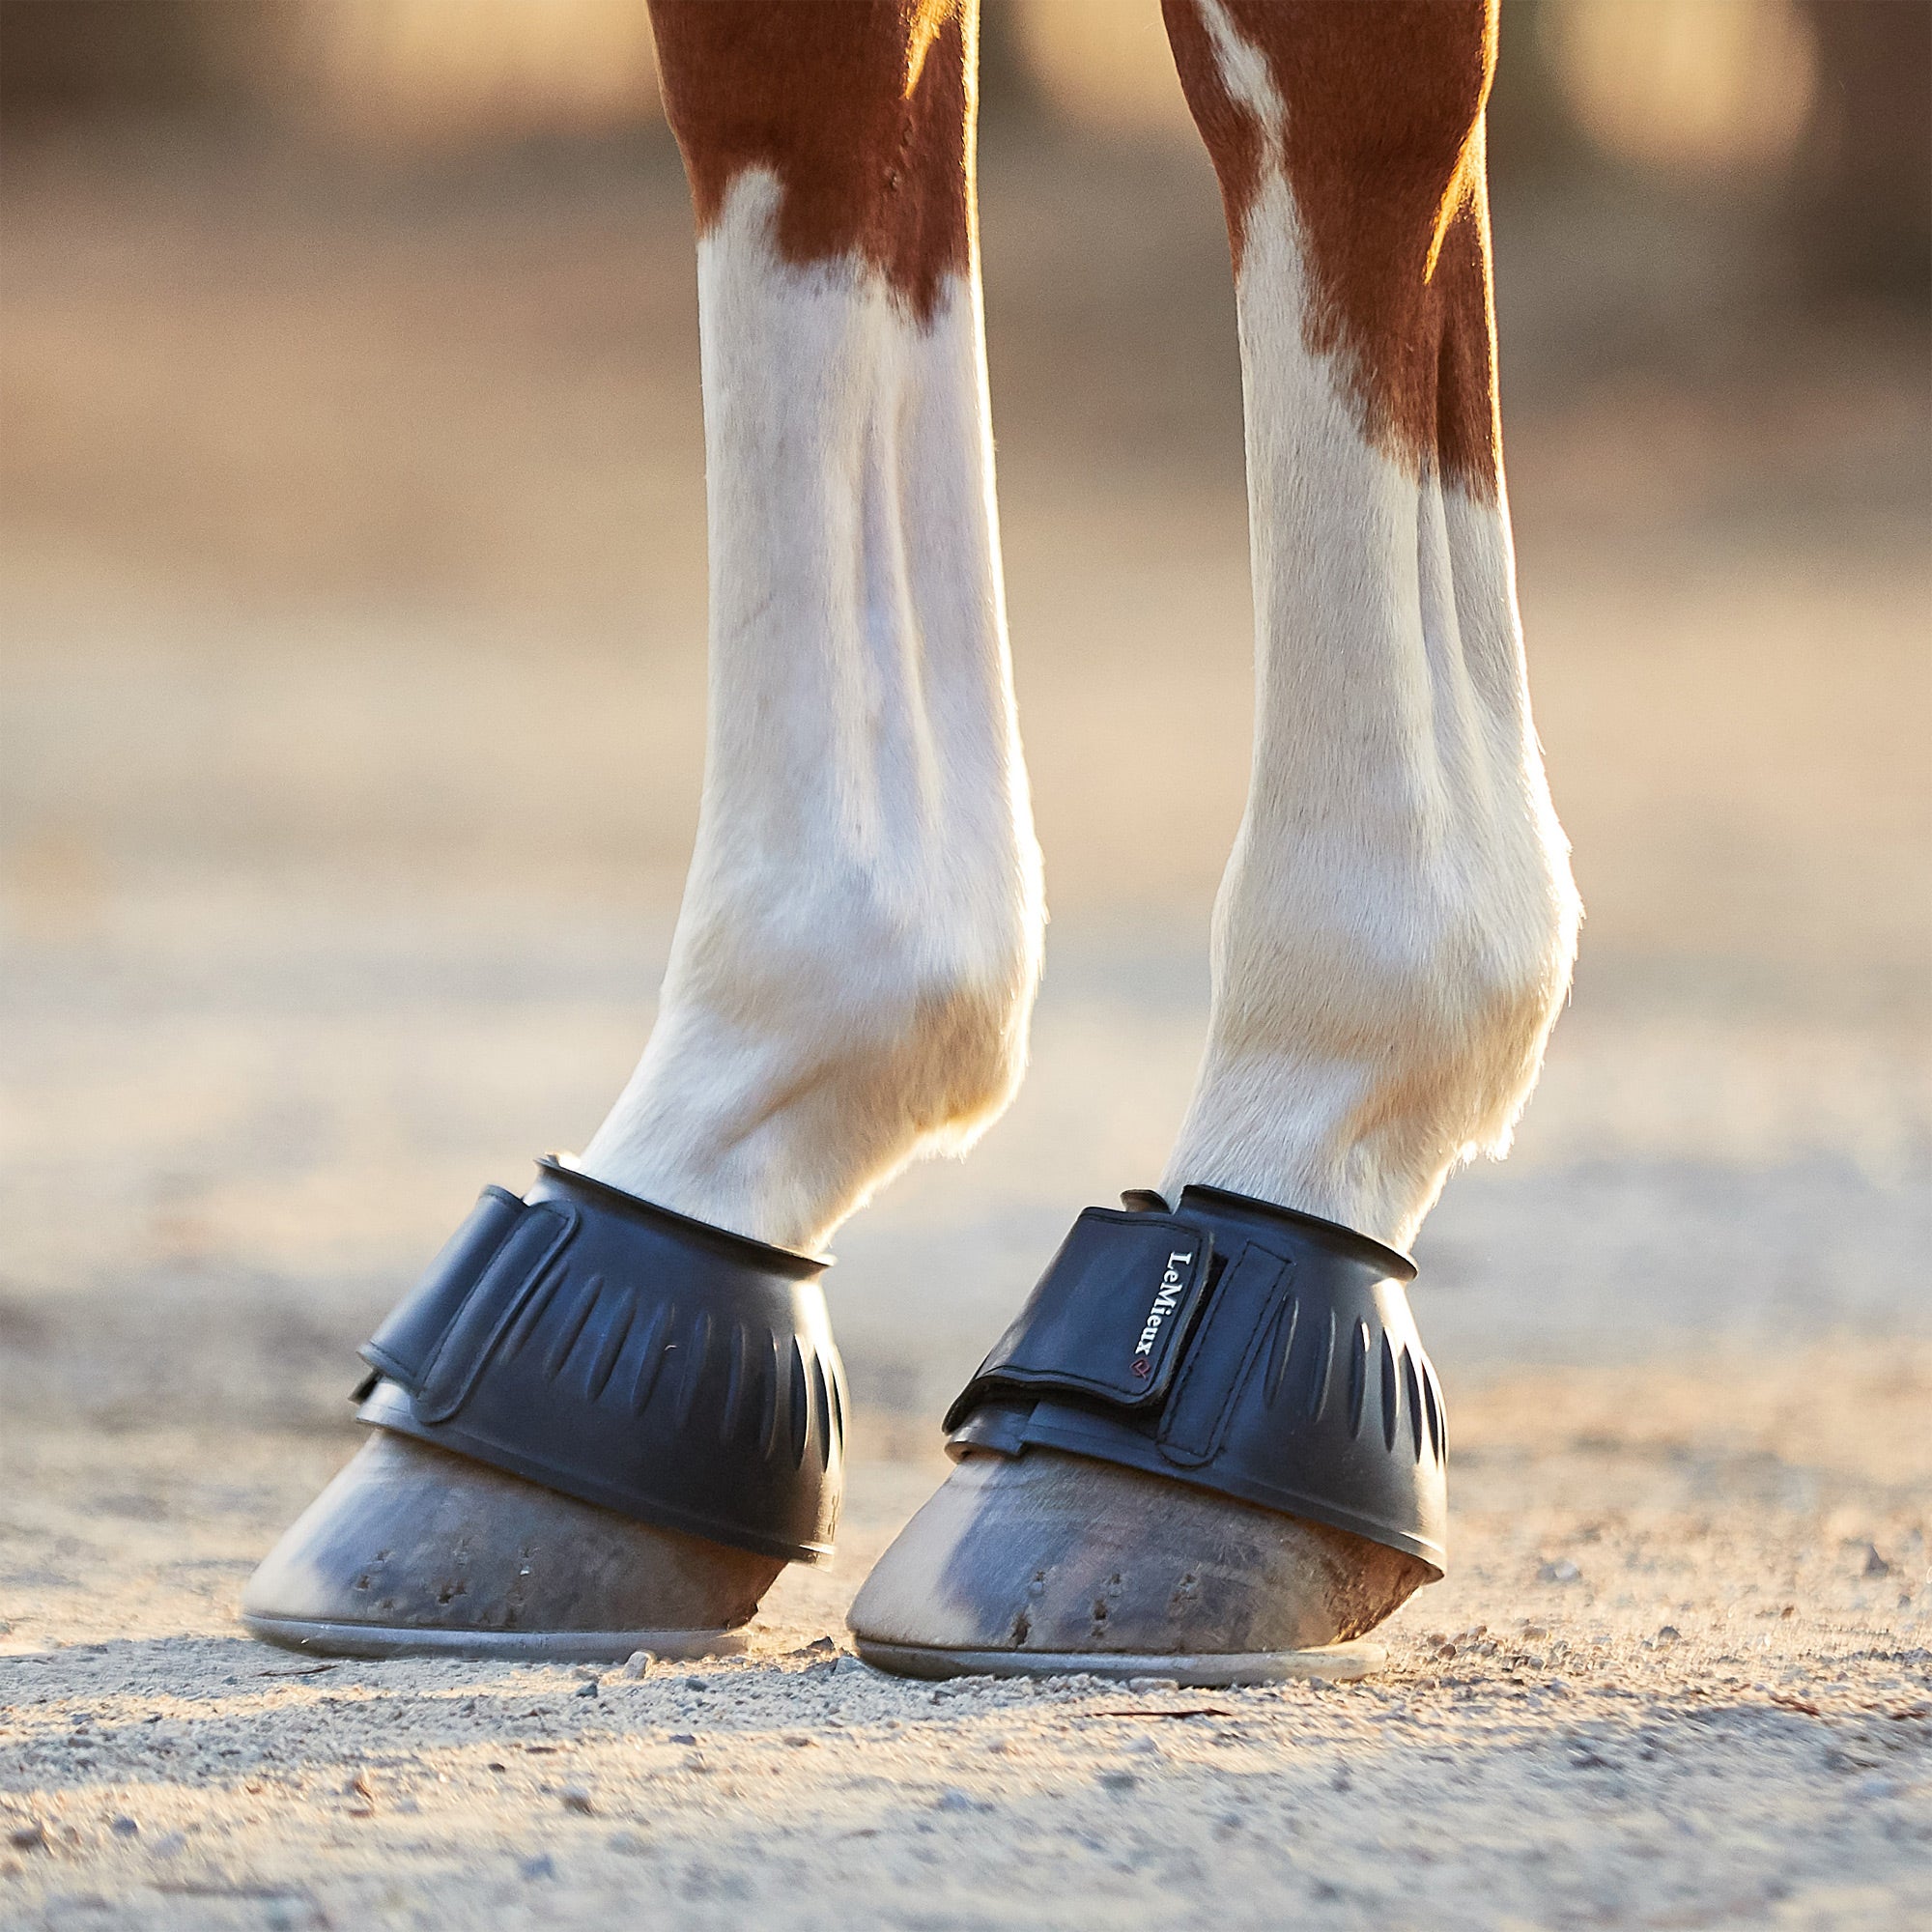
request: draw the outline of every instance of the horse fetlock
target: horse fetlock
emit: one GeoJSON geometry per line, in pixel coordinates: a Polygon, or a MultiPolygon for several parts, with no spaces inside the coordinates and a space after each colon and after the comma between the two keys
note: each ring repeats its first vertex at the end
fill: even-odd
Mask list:
{"type": "Polygon", "coordinates": [[[1400,1245],[1409,1237],[1453,1168],[1479,1152],[1501,1154],[1540,1069],[1544,1045],[1566,994],[1575,924],[1553,898],[1526,895],[1464,907],[1364,905],[1355,916],[1290,922],[1235,904],[1221,925],[1219,980],[1209,1045],[1199,1086],[1169,1168],[1169,1184],[1204,1180],[1303,1208],[1400,1245]]]}
{"type": "Polygon", "coordinates": [[[846,945],[842,972],[829,959],[774,974],[769,958],[741,978],[710,973],[699,982],[674,974],[645,1054],[625,1093],[582,1155],[589,1172],[648,1199],[781,1245],[812,1247],[890,1177],[922,1152],[963,1148],[1005,1108],[1023,1072],[1035,978],[1033,949],[1025,943],[980,954],[972,966],[942,964],[904,946],[846,945]]]}

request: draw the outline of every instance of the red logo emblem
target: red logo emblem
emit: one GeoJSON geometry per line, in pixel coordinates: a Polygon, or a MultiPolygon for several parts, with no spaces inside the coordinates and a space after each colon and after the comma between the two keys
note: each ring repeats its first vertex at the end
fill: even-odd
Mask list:
{"type": "Polygon", "coordinates": [[[1145,1378],[1151,1374],[1151,1361],[1148,1355],[1143,1354],[1136,1357],[1131,1365],[1131,1372],[1136,1378],[1145,1378]]]}

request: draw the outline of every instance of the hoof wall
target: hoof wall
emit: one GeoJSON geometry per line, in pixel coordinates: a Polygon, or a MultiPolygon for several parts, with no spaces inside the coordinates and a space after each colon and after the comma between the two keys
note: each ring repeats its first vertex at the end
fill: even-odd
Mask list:
{"type": "Polygon", "coordinates": [[[744,1647],[738,1634],[783,1563],[623,1518],[405,1436],[379,1429],[263,1561],[239,1605],[244,1628],[263,1640],[312,1653],[369,1658],[415,1656],[587,1662],[625,1659],[639,1648],[676,1657],[719,1655],[744,1647]]]}
{"type": "Polygon", "coordinates": [[[952,1649],[874,1642],[858,1638],[858,1656],[874,1668],[896,1675],[930,1680],[974,1676],[1032,1679],[1079,1675],[1120,1681],[1153,1677],[1185,1688],[1229,1688],[1312,1679],[1334,1683],[1356,1682],[1383,1668],[1387,1653],[1381,1645],[1356,1640],[1305,1649],[1209,1656],[952,1649]]]}
{"type": "Polygon", "coordinates": [[[977,1455],[962,1461],[875,1565],[848,1618],[863,1656],[885,1668],[932,1677],[984,1671],[1012,1676],[1095,1671],[1114,1677],[1190,1673],[1179,1681],[1203,1685],[1271,1681],[1295,1676],[1363,1675],[1381,1659],[1357,1643],[1430,1574],[1417,1559],[1355,1537],[1132,1469],[1037,1448],[1018,1458],[977,1455]]]}

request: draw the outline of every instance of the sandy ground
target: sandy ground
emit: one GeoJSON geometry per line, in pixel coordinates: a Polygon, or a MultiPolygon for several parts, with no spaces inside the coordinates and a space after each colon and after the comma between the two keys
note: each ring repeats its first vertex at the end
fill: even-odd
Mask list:
{"type": "Polygon", "coordinates": [[[1029,1086],[971,1161],[917,1169],[838,1235],[831,1291],[864,1428],[838,1562],[776,1589],[746,1660],[625,1679],[468,1665],[314,1665],[243,1641],[231,1608],[249,1565],[351,1447],[352,1348],[486,1181],[585,1138],[642,1043],[695,802],[701,679],[701,509],[687,214],[666,154],[557,159],[482,177],[373,175],[194,145],[16,156],[4,189],[0,1028],[0,1922],[37,1927],[744,1923],[1005,1925],[1922,1926],[1932,1916],[1932,1314],[1916,1259],[1932,1248],[1932,900],[1918,888],[1931,811],[1924,363],[1882,338],[1726,333],[1722,251],[1627,211],[1502,211],[1503,352],[1537,708],[1591,915],[1578,988],[1512,1160],[1460,1177],[1423,1236],[1417,1310],[1451,1400],[1457,1568],[1391,1624],[1389,1672],[1350,1690],[910,1689],[838,1660],[844,1601],[931,1482],[933,1420],[1080,1205],[1154,1176],[1200,1050],[1207,903],[1240,803],[1248,703],[1237,395],[1213,185],[1192,159],[989,144],[988,284],[1016,659],[1056,912],[1029,1086]]]}
{"type": "Polygon", "coordinates": [[[10,1926],[442,1926],[650,1923],[1046,1927],[1197,1924],[1462,1926],[1922,1926],[1932,1912],[1932,1576],[1925,1535],[1932,1351],[1816,1351],[1773,1375],[1719,1361],[1693,1375],[1602,1371],[1507,1378],[1465,1403],[1458,1424],[1456,1572],[1389,1625],[1390,1668],[1369,1684],[1202,1693],[1160,1683],[914,1686],[874,1674],[846,1652],[841,1611],[859,1576],[935,1474],[931,1464],[861,1459],[838,1563],[781,1581],[740,1660],[627,1674],[451,1663],[321,1664],[240,1638],[229,1606],[252,1557],[340,1454],[334,1443],[254,1433],[38,1434],[11,1464],[6,1586],[19,1616],[1,1661],[1,1908],[10,1926]]]}

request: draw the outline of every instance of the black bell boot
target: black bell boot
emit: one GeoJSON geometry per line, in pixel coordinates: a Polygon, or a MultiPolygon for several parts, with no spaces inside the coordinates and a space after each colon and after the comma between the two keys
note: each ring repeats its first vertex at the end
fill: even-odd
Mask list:
{"type": "Polygon", "coordinates": [[[946,1421],[957,1469],[877,1564],[850,1613],[861,1654],[881,1667],[915,1675],[1094,1673],[1164,1676],[1199,1686],[1367,1674],[1383,1657],[1361,1637],[1445,1565],[1445,1433],[1442,1399],[1406,1307],[1413,1264],[1394,1250],[1335,1224],[1212,1188],[1189,1187],[1174,1208],[1151,1193],[1125,1196],[1126,1209],[1084,1212],[1023,1310],[954,1404],[946,1421]]]}
{"type": "Polygon", "coordinates": [[[598,1662],[645,1650],[692,1657],[743,1647],[736,1634],[785,1563],[829,1556],[842,1485],[845,1392],[819,1280],[825,1263],[736,1236],[639,1200],[548,1157],[526,1198],[494,1187],[361,1352],[372,1371],[355,1393],[372,1438],[282,1538],[243,1593],[243,1623],[267,1640],[340,1656],[440,1654],[598,1662]]]}

